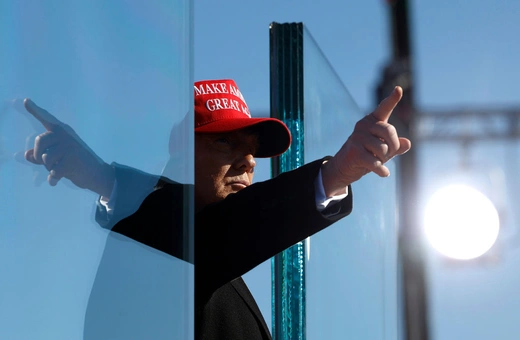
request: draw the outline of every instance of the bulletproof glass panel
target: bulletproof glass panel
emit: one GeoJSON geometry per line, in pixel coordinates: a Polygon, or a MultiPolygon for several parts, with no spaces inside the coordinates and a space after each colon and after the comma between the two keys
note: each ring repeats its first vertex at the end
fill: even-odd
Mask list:
{"type": "MultiPolygon", "coordinates": [[[[193,172],[192,5],[190,1],[69,1],[61,0],[41,1],[24,0],[0,2],[0,101],[0,266],[2,273],[0,284],[0,339],[140,339],[193,338],[192,194],[193,172]],[[162,183],[171,180],[182,184],[176,200],[169,201],[179,225],[168,225],[163,247],[129,233],[110,231],[136,213],[142,202],[162,183]]],[[[163,217],[149,213],[135,228],[145,231],[163,217]]]]}

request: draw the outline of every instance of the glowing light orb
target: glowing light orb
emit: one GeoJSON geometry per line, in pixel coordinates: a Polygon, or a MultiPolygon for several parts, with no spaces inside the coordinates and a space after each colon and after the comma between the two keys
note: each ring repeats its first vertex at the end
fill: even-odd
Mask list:
{"type": "Polygon", "coordinates": [[[463,185],[452,185],[443,188],[434,193],[426,207],[424,218],[425,233],[432,246],[441,253],[452,258],[465,260],[475,258],[487,252],[496,241],[499,230],[499,218],[498,213],[492,202],[482,193],[471,187],[463,185]]]}

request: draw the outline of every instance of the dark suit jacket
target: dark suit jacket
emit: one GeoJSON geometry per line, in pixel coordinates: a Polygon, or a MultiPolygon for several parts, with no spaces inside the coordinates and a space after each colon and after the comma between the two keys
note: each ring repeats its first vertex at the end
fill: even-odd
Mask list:
{"type": "MultiPolygon", "coordinates": [[[[186,203],[191,201],[193,187],[161,179],[135,212],[114,225],[112,230],[125,235],[167,253],[195,264],[195,338],[207,340],[214,339],[271,339],[269,331],[256,303],[241,277],[259,264],[296,243],[321,230],[350,213],[352,208],[352,192],[344,200],[321,213],[316,210],[314,184],[323,160],[319,160],[264,182],[259,182],[229,196],[222,201],[208,206],[195,215],[194,260],[190,255],[193,251],[186,239],[190,232],[185,227],[190,218],[186,203]],[[334,217],[324,217],[333,211],[334,217]]],[[[116,170],[119,191],[137,183],[131,169],[121,168],[116,170]]],[[[110,227],[109,219],[99,210],[97,219],[106,227],[110,227]]],[[[136,210],[138,199],[133,203],[124,205],[136,210]]],[[[145,182],[151,179],[144,174],[137,173],[145,182]]],[[[128,212],[120,203],[120,209],[128,212]]]]}

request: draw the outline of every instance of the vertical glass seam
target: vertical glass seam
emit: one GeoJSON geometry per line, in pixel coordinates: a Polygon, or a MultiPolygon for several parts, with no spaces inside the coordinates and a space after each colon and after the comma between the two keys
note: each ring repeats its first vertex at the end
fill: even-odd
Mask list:
{"type": "MultiPolygon", "coordinates": [[[[283,172],[297,168],[304,164],[303,62],[303,23],[284,24],[272,23],[270,27],[270,64],[271,72],[270,76],[271,92],[271,117],[280,119],[287,125],[293,137],[292,144],[287,152],[272,161],[272,173],[273,177],[283,172]]],[[[272,325],[274,339],[305,339],[305,249],[303,241],[275,256],[272,261],[273,320],[272,325]]]]}

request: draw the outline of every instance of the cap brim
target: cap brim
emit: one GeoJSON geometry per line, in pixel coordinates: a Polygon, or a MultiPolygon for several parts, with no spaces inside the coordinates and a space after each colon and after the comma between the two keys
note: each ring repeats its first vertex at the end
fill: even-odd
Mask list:
{"type": "Polygon", "coordinates": [[[286,125],[278,119],[270,118],[245,118],[243,119],[238,118],[234,119],[221,119],[195,128],[195,133],[223,133],[230,132],[246,128],[251,128],[259,135],[259,148],[254,157],[264,158],[273,157],[283,154],[289,147],[291,143],[291,135],[286,125]]]}

